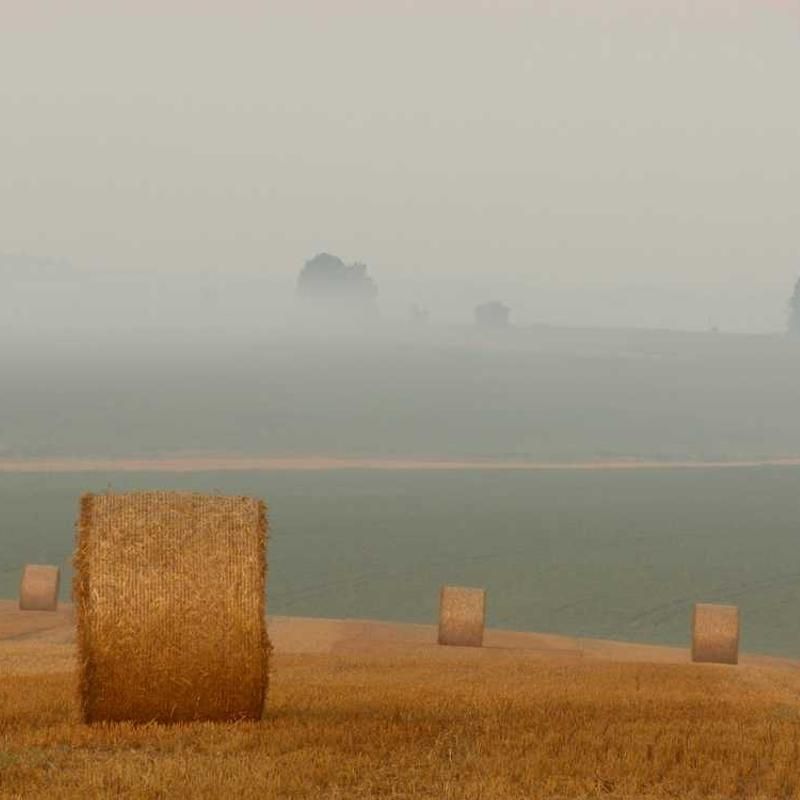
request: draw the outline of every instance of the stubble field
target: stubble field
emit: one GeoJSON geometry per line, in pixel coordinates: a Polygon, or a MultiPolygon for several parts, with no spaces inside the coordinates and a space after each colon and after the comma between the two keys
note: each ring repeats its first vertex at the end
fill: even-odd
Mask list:
{"type": "MultiPolygon", "coordinates": [[[[77,703],[73,645],[47,633],[4,640],[0,645],[0,798],[57,798],[118,797],[145,798],[447,798],[497,800],[560,798],[800,798],[800,670],[796,663],[769,664],[747,658],[738,668],[675,662],[681,651],[653,647],[654,661],[609,661],[611,651],[559,650],[557,641],[540,651],[493,646],[478,650],[393,642],[386,627],[384,641],[362,649],[292,653],[276,651],[267,711],[261,723],[130,726],[126,724],[83,726],[77,703]]],[[[293,623],[284,622],[280,639],[287,644],[293,623]]],[[[298,639],[308,640],[308,630],[295,630],[298,639]]]]}

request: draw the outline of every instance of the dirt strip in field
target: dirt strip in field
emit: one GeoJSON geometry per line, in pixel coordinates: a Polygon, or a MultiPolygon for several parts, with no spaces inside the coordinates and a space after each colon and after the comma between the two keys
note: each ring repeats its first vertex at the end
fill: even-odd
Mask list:
{"type": "MultiPolygon", "coordinates": [[[[516,653],[530,659],[556,663],[595,662],[679,664],[690,662],[689,648],[575,637],[556,634],[487,629],[483,648],[450,648],[437,645],[437,627],[431,625],[352,619],[333,619],[269,616],[266,624],[276,652],[283,654],[406,654],[447,658],[469,651],[474,658],[488,658],[506,653],[516,653]]],[[[38,663],[44,654],[58,656],[53,663],[59,668],[75,657],[75,620],[72,604],[61,604],[57,612],[21,612],[14,600],[0,600],[0,672],[12,671],[11,666],[26,672],[49,671],[53,665],[38,663]]],[[[739,660],[744,665],[800,671],[800,662],[791,659],[746,653],[739,660]]]]}
{"type": "Polygon", "coordinates": [[[554,462],[500,460],[459,460],[408,458],[342,458],[322,456],[278,457],[212,456],[179,456],[144,458],[68,458],[64,457],[9,459],[0,459],[0,473],[109,472],[177,472],[230,471],[307,471],[360,470],[446,471],[471,470],[572,471],[604,471],[688,469],[741,469],[763,467],[800,467],[800,457],[742,460],[689,461],[666,461],[628,459],[597,461],[554,462]]]}

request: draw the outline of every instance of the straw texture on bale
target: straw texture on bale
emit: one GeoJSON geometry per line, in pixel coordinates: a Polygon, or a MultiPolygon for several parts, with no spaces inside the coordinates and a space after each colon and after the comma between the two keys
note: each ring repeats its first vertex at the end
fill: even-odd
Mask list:
{"type": "Polygon", "coordinates": [[[698,604],[694,606],[692,622],[692,661],[697,662],[705,662],[727,664],[738,664],[740,632],[740,619],[738,607],[728,605],[698,604]]]}
{"type": "Polygon", "coordinates": [[[20,584],[19,601],[20,610],[41,611],[56,611],[58,607],[58,600],[60,584],[60,568],[56,566],[28,564],[24,568],[20,584]]]}
{"type": "Polygon", "coordinates": [[[267,518],[265,503],[252,498],[172,492],[140,492],[128,494],[87,494],[81,497],[73,590],[78,634],[80,699],[84,721],[175,722],[179,721],[261,719],[267,689],[270,646],[266,631],[265,604],[267,518]]]}
{"type": "Polygon", "coordinates": [[[442,645],[471,646],[482,647],[485,622],[485,599],[486,593],[484,589],[449,586],[442,586],[440,593],[440,607],[438,643],[442,645]]]}

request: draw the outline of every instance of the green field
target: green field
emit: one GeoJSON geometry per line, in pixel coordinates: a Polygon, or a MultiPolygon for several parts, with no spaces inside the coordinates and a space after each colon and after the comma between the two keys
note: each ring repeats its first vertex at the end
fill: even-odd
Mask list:
{"type": "Polygon", "coordinates": [[[61,456],[148,456],[179,451],[266,455],[307,455],[560,461],[624,458],[722,460],[800,456],[800,343],[780,338],[637,331],[531,329],[478,337],[474,331],[441,331],[428,337],[391,337],[378,330],[348,338],[320,333],[316,341],[277,336],[241,341],[222,338],[152,334],[149,338],[67,340],[15,347],[0,338],[0,457],[61,456]]]}
{"type": "Polygon", "coordinates": [[[679,645],[687,644],[690,607],[696,601],[736,603],[742,608],[744,650],[800,657],[800,468],[758,468],[754,469],[620,472],[375,472],[357,471],[284,473],[100,474],[0,475],[0,596],[16,596],[20,565],[27,562],[69,563],[78,495],[84,490],[168,488],[255,494],[266,499],[271,507],[269,607],[276,614],[431,622],[436,619],[437,589],[442,582],[484,586],[489,590],[488,619],[490,626],[679,645]]]}

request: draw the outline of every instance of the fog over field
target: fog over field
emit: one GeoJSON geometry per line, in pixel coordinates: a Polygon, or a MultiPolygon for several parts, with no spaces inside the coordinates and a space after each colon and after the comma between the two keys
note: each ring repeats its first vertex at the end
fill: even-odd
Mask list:
{"type": "Polygon", "coordinates": [[[800,202],[800,114],[792,77],[800,73],[797,2],[732,2],[482,3],[284,3],[164,9],[148,2],[124,7],[80,0],[66,8],[14,4],[0,25],[0,146],[0,459],[185,454],[565,461],[774,459],[800,457],[800,202]]]}
{"type": "Polygon", "coordinates": [[[143,331],[90,336],[84,333],[17,345],[6,338],[1,346],[0,455],[5,458],[39,456],[152,456],[181,453],[473,459],[592,460],[627,458],[718,460],[800,456],[800,342],[784,336],[747,336],[535,327],[484,331],[472,327],[385,326],[373,323],[356,330],[265,331],[261,335],[208,332],[143,331]]]}

